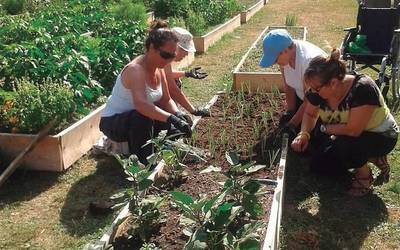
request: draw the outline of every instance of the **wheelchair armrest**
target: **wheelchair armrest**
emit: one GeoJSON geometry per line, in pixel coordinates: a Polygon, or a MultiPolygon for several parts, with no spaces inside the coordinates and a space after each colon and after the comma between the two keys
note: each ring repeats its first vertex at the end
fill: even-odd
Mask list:
{"type": "Polygon", "coordinates": [[[344,31],[355,31],[359,28],[355,27],[348,27],[350,28],[345,28],[344,31]]]}

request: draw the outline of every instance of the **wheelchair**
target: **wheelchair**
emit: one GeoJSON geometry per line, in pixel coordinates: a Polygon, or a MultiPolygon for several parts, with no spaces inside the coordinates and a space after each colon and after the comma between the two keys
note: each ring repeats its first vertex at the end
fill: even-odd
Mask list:
{"type": "Polygon", "coordinates": [[[372,1],[363,0],[359,2],[356,27],[344,29],[347,33],[341,45],[342,59],[348,62],[348,72],[360,71],[366,69],[371,69],[379,74],[375,81],[380,88],[385,99],[388,101],[387,95],[390,88],[392,95],[392,102],[388,102],[393,111],[398,109],[400,101],[400,94],[399,81],[400,73],[399,69],[400,61],[400,3],[395,8],[392,0],[392,5],[390,5],[390,0],[388,0],[389,4],[382,8],[371,7],[367,4],[372,1]],[[366,45],[369,50],[357,52],[351,51],[350,44],[358,38],[357,35],[364,36],[366,45]]]}

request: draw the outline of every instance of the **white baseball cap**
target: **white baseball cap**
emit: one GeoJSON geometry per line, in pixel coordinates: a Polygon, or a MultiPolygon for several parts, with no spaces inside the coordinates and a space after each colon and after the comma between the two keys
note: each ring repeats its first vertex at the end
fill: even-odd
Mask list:
{"type": "Polygon", "coordinates": [[[193,36],[190,32],[183,28],[178,27],[174,27],[173,29],[172,27],[172,32],[177,36],[178,40],[178,46],[184,50],[188,52],[196,52],[196,51],[193,40],[193,36]]]}

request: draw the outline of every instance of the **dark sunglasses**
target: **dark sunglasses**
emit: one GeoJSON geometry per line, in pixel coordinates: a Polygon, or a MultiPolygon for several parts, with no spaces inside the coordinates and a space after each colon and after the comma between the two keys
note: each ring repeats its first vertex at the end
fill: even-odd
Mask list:
{"type": "Polygon", "coordinates": [[[156,49],[159,51],[160,56],[164,59],[169,60],[167,59],[172,59],[176,57],[176,52],[171,52],[173,53],[165,51],[164,51],[160,49],[156,49]]]}

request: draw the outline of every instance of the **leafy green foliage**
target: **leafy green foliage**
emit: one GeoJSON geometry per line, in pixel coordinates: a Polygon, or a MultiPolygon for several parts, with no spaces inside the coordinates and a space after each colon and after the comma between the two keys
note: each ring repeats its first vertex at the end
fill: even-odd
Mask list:
{"type": "Polygon", "coordinates": [[[153,2],[153,6],[154,12],[156,17],[160,17],[165,19],[168,17],[179,17],[186,18],[187,16],[187,12],[190,8],[188,0],[154,0],[153,2]]]}
{"type": "Polygon", "coordinates": [[[22,13],[23,10],[25,5],[26,0],[6,0],[2,1],[2,6],[3,8],[7,13],[11,15],[15,15],[21,13],[22,13]]]}
{"type": "Polygon", "coordinates": [[[14,129],[14,132],[33,133],[39,130],[47,124],[52,119],[57,118],[56,126],[70,117],[75,107],[72,90],[67,86],[57,83],[49,81],[45,81],[42,85],[38,86],[26,80],[22,80],[18,82],[16,92],[12,101],[5,102],[0,111],[2,125],[9,129],[14,129]]]}
{"type": "Polygon", "coordinates": [[[236,0],[218,0],[214,1],[204,0],[155,0],[153,5],[156,17],[164,18],[172,17],[185,20],[185,25],[179,25],[182,26],[186,26],[193,35],[202,35],[206,31],[207,27],[223,23],[227,19],[231,17],[241,9],[241,7],[236,0]]]}
{"type": "Polygon", "coordinates": [[[120,19],[129,21],[130,20],[145,23],[147,18],[146,12],[146,8],[143,3],[134,3],[130,0],[120,0],[122,1],[112,8],[112,9],[118,21],[120,19]]]}
{"type": "Polygon", "coordinates": [[[179,192],[171,192],[171,196],[175,204],[182,210],[184,215],[188,220],[189,227],[184,230],[186,234],[190,237],[183,249],[238,249],[239,245],[244,247],[239,249],[252,249],[249,247],[257,246],[259,249],[259,237],[257,232],[264,223],[254,222],[246,224],[238,230],[234,230],[238,219],[243,209],[241,206],[237,206],[233,203],[223,201],[228,192],[224,191],[209,199],[205,198],[201,198],[197,200],[193,199],[190,195],[179,192]]]}
{"type": "MultiPolygon", "coordinates": [[[[0,78],[4,79],[3,88],[7,90],[13,90],[20,79],[26,79],[37,84],[42,84],[47,78],[70,86],[74,93],[74,100],[77,105],[76,111],[81,114],[86,112],[87,108],[98,102],[100,97],[110,91],[121,68],[134,57],[142,53],[143,49],[143,42],[146,31],[146,25],[144,21],[125,20],[110,14],[108,7],[97,0],[87,0],[81,1],[73,0],[41,10],[30,15],[22,15],[3,19],[0,31],[0,78]]],[[[141,15],[145,12],[142,4],[139,10],[135,15],[141,15]]]]}
{"type": "Polygon", "coordinates": [[[201,36],[205,32],[207,28],[207,24],[205,19],[202,15],[202,14],[194,12],[195,11],[190,11],[187,20],[186,18],[187,27],[194,36],[201,36]]]}

